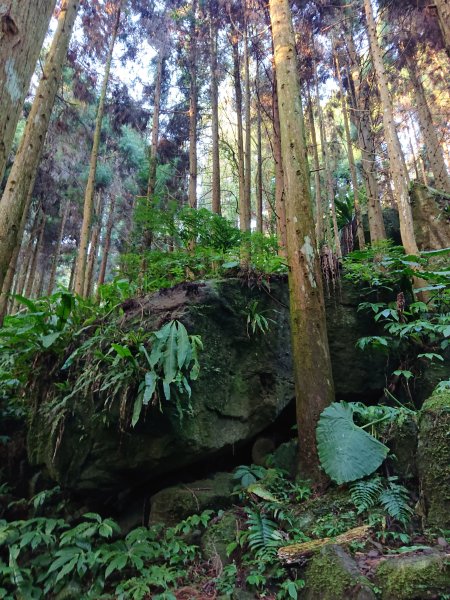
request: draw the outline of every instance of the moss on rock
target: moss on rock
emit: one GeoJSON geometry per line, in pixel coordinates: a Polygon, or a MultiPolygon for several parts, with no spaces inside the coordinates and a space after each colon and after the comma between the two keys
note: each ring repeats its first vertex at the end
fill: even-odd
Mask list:
{"type": "Polygon", "coordinates": [[[419,421],[419,439],[417,457],[418,469],[424,497],[428,525],[446,529],[450,528],[450,390],[434,393],[424,404],[421,411],[419,421]]]}
{"type": "Polygon", "coordinates": [[[345,551],[342,547],[335,545],[325,546],[321,552],[312,559],[305,573],[306,588],[305,593],[305,600],[375,600],[375,596],[370,587],[370,583],[359,571],[354,560],[345,551]]]}
{"type": "Polygon", "coordinates": [[[202,551],[205,558],[215,562],[220,561],[221,565],[223,566],[232,562],[231,558],[227,556],[226,550],[228,545],[235,540],[238,529],[238,520],[235,514],[231,511],[225,511],[217,521],[209,525],[202,537],[201,544],[202,551]]]}
{"type": "Polygon", "coordinates": [[[449,557],[436,552],[430,555],[399,557],[391,558],[381,562],[376,571],[376,578],[377,584],[382,590],[382,600],[424,600],[428,598],[436,598],[450,589],[450,568],[449,557]]]}

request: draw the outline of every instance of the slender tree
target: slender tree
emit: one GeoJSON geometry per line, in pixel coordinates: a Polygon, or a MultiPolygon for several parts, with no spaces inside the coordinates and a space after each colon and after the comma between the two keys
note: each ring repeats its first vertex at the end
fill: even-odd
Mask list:
{"type": "Polygon", "coordinates": [[[3,177],[6,164],[23,104],[47,30],[52,12],[57,0],[34,0],[30,2],[22,0],[6,0],[0,3],[0,152],[0,183],[3,177]]]}
{"type": "Polygon", "coordinates": [[[210,48],[210,68],[211,76],[210,88],[211,110],[212,156],[212,213],[221,214],[221,194],[220,171],[219,136],[219,93],[218,88],[219,84],[218,63],[218,4],[217,0],[209,0],[209,26],[210,48]]]}
{"type": "Polygon", "coordinates": [[[450,58],[450,0],[435,0],[435,5],[437,10],[439,22],[446,51],[450,58]]]}
{"type": "Polygon", "coordinates": [[[191,9],[191,18],[189,48],[189,84],[190,88],[189,95],[189,204],[191,208],[197,208],[197,191],[198,169],[197,140],[198,99],[198,76],[197,72],[198,52],[198,27],[197,22],[198,4],[198,0],[192,0],[191,9]]]}
{"type": "Polygon", "coordinates": [[[295,38],[288,0],[270,0],[269,4],[276,65],[281,131],[281,142],[285,182],[287,225],[287,252],[288,256],[292,347],[297,408],[297,418],[299,441],[299,462],[301,474],[321,483],[323,475],[320,471],[316,445],[315,430],[320,413],[334,398],[332,373],[327,334],[323,289],[319,259],[315,239],[315,227],[311,202],[305,138],[296,52],[295,38]]]}
{"type": "Polygon", "coordinates": [[[58,24],[49,53],[46,60],[43,72],[27,122],[24,134],[6,185],[5,191],[0,202],[0,286],[2,286],[8,266],[17,243],[20,225],[29,191],[34,184],[53,107],[74,24],[80,5],[80,0],[64,0],[59,15],[58,24]]]}
{"type": "Polygon", "coordinates": [[[370,51],[378,85],[383,112],[383,122],[389,161],[389,166],[394,188],[396,202],[399,210],[401,236],[403,245],[408,254],[417,255],[419,251],[415,238],[412,214],[408,191],[409,179],[402,150],[398,136],[395,124],[392,102],[388,86],[388,81],[383,60],[383,54],[379,44],[375,20],[372,7],[371,0],[364,0],[364,4],[370,45],[370,51]]]}
{"type": "Polygon", "coordinates": [[[75,293],[81,296],[84,294],[88,251],[94,201],[96,175],[101,137],[101,133],[106,99],[114,50],[120,26],[121,13],[125,0],[119,0],[116,11],[116,16],[110,41],[105,69],[99,101],[96,119],[95,129],[91,154],[88,179],[87,181],[84,200],[83,219],[80,236],[80,241],[76,267],[75,284],[75,293]]]}

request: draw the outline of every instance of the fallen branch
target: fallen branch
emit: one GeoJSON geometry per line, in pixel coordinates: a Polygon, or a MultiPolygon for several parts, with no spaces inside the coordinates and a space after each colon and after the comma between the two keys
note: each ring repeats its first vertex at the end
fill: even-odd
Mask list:
{"type": "Polygon", "coordinates": [[[307,557],[322,549],[326,545],[331,544],[344,545],[363,538],[367,535],[371,526],[365,525],[350,530],[338,536],[330,538],[324,538],[303,543],[283,547],[278,550],[278,556],[281,561],[287,564],[292,564],[297,562],[301,562],[307,557]]]}

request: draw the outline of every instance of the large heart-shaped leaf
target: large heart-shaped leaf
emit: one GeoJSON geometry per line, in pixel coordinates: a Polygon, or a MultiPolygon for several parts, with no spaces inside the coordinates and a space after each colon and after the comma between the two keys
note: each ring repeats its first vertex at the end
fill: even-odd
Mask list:
{"type": "Polygon", "coordinates": [[[323,411],[320,417],[316,431],[316,436],[319,456],[321,464],[328,476],[339,484],[353,481],[373,473],[381,464],[386,457],[389,451],[387,447],[354,423],[352,409],[346,402],[332,404],[323,411]]]}

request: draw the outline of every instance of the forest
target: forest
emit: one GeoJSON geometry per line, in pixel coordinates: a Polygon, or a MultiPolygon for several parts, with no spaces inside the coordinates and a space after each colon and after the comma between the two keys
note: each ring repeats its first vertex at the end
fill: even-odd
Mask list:
{"type": "Polygon", "coordinates": [[[450,0],[0,0],[0,600],[401,600],[450,599],[450,0]]]}

